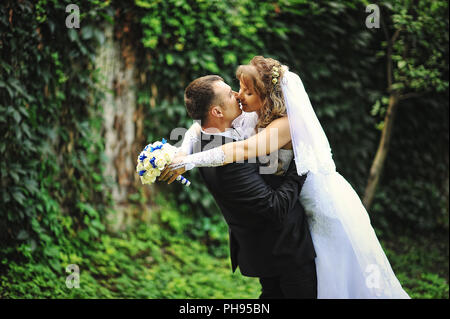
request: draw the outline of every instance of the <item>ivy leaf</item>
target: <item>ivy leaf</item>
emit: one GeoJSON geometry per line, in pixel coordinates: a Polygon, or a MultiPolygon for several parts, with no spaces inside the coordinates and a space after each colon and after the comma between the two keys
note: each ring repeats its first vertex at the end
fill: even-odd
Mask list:
{"type": "Polygon", "coordinates": [[[20,113],[18,111],[14,110],[12,112],[13,117],[17,124],[18,123],[19,123],[21,119],[20,113]]]}
{"type": "Polygon", "coordinates": [[[22,192],[16,191],[12,193],[13,198],[20,204],[23,205],[26,198],[25,197],[22,192]]]}
{"type": "Polygon", "coordinates": [[[172,55],[170,54],[166,54],[166,61],[168,65],[172,65],[174,63],[174,59],[172,55]]]}
{"type": "Polygon", "coordinates": [[[68,29],[68,34],[71,41],[74,42],[78,39],[78,35],[77,31],[73,28],[69,28],[71,29],[68,29]]]}
{"type": "Polygon", "coordinates": [[[96,29],[94,31],[94,36],[97,41],[98,41],[99,45],[103,45],[105,41],[105,37],[104,32],[100,31],[102,30],[96,29]]]}
{"type": "Polygon", "coordinates": [[[399,60],[397,64],[399,69],[401,69],[405,67],[407,63],[405,62],[407,61],[402,60],[400,62],[399,60]]]}
{"type": "Polygon", "coordinates": [[[82,29],[81,27],[81,33],[82,39],[86,40],[92,38],[93,36],[93,27],[89,25],[85,26],[84,25],[82,29]]]}
{"type": "Polygon", "coordinates": [[[29,238],[29,235],[27,231],[25,230],[20,230],[17,236],[17,239],[20,240],[25,240],[29,238]]]}

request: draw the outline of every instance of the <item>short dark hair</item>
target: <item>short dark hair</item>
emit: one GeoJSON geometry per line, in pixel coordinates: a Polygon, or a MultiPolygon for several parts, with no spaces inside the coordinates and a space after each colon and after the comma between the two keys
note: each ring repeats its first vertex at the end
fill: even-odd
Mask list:
{"type": "Polygon", "coordinates": [[[187,112],[192,119],[200,119],[203,123],[206,121],[209,108],[212,104],[216,102],[216,98],[215,93],[213,87],[213,83],[217,81],[223,81],[223,78],[217,75],[208,75],[198,78],[193,81],[186,87],[184,96],[185,104],[187,112]]]}

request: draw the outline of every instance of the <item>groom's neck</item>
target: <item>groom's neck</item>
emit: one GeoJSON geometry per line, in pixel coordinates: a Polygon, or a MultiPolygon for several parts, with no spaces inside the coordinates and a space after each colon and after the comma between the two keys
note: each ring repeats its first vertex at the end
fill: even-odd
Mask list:
{"type": "Polygon", "coordinates": [[[213,133],[224,132],[228,129],[231,128],[231,123],[226,123],[222,121],[216,121],[214,122],[209,122],[202,126],[203,131],[207,132],[208,133],[213,133]]]}

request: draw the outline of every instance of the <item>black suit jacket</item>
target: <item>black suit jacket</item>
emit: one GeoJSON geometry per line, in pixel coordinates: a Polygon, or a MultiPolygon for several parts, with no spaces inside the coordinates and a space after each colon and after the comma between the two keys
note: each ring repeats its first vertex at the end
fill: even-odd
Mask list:
{"type": "MultiPolygon", "coordinates": [[[[207,187],[215,199],[229,227],[230,253],[233,273],[239,265],[242,275],[253,277],[268,277],[277,276],[290,271],[298,270],[299,266],[311,261],[316,257],[304,210],[298,199],[306,175],[298,176],[296,172],[295,161],[293,160],[288,170],[284,176],[266,175],[259,175],[260,163],[234,163],[217,167],[206,167],[200,168],[201,175],[207,187]]],[[[206,150],[233,141],[229,138],[225,138],[217,135],[202,134],[201,147],[197,145],[196,149],[206,150]]]]}

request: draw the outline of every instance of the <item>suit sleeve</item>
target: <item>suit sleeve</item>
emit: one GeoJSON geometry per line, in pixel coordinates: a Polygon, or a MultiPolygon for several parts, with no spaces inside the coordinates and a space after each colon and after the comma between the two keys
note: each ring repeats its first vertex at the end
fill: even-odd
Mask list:
{"type": "Polygon", "coordinates": [[[259,166],[255,164],[231,164],[221,167],[221,190],[226,202],[236,207],[240,207],[251,213],[258,214],[265,218],[277,223],[282,223],[288,213],[293,207],[298,199],[303,184],[306,178],[306,174],[298,177],[294,160],[285,175],[285,180],[277,189],[273,189],[270,185],[265,182],[258,172],[259,166]]]}

